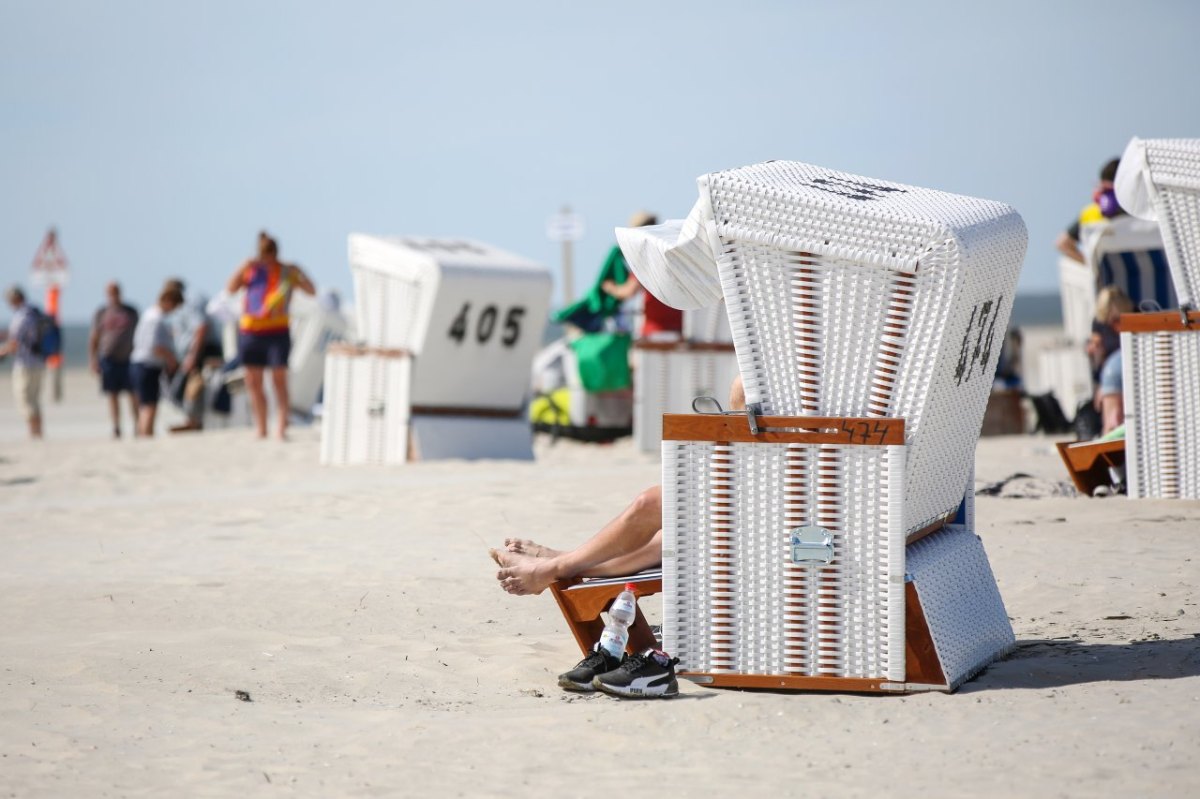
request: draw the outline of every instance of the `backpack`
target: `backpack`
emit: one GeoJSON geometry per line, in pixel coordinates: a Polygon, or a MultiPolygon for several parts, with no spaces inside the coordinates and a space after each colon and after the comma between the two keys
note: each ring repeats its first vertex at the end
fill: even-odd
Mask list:
{"type": "Polygon", "coordinates": [[[53,317],[44,313],[39,309],[33,306],[27,306],[34,319],[34,324],[29,326],[21,344],[26,347],[32,355],[43,358],[53,357],[62,353],[62,338],[60,325],[53,317]]]}

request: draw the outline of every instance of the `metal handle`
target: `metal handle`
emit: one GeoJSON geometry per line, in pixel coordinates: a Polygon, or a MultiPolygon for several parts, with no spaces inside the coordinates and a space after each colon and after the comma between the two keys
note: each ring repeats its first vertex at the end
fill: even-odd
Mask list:
{"type": "Polygon", "coordinates": [[[834,551],[832,535],[826,528],[816,526],[795,527],[791,532],[792,563],[807,566],[823,566],[831,563],[834,556],[834,551]]]}

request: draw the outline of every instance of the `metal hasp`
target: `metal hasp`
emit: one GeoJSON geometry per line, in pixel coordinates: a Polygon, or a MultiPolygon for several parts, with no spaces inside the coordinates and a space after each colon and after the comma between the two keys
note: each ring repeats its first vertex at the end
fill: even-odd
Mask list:
{"type": "Polygon", "coordinates": [[[824,566],[832,562],[834,555],[834,550],[831,533],[823,527],[814,526],[795,527],[791,532],[792,563],[800,565],[813,566],[824,566]]]}

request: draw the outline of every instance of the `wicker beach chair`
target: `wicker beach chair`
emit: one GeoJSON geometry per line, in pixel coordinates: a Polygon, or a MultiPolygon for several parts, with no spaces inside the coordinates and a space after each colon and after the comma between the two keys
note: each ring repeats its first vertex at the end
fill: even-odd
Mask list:
{"type": "Polygon", "coordinates": [[[1121,320],[1126,426],[1126,478],[1130,497],[1200,498],[1200,314],[1191,311],[1200,299],[1200,139],[1169,139],[1145,140],[1135,138],[1127,145],[1115,182],[1120,205],[1136,217],[1158,221],[1180,310],[1175,312],[1123,315],[1121,320]]]}
{"type": "Polygon", "coordinates": [[[864,691],[952,689],[1013,645],[1012,631],[973,526],[970,508],[973,456],[1026,244],[1020,216],[1004,205],[787,162],[775,162],[701,177],[699,200],[687,222],[618,232],[618,238],[642,284],[666,302],[703,304],[723,293],[749,408],[748,416],[694,415],[664,420],[664,640],[691,678],[711,685],[864,691]]]}

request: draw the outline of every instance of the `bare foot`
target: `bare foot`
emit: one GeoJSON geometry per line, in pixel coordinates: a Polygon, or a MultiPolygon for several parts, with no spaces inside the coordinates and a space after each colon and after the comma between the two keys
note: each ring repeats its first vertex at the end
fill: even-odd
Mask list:
{"type": "Polygon", "coordinates": [[[537,558],[553,558],[563,553],[561,551],[538,544],[530,539],[507,538],[504,542],[507,551],[518,554],[525,554],[537,558]]]}
{"type": "Polygon", "coordinates": [[[495,562],[502,567],[497,573],[497,579],[504,591],[517,595],[541,594],[556,578],[553,573],[552,563],[549,559],[494,549],[490,549],[489,553],[495,562]]]}

